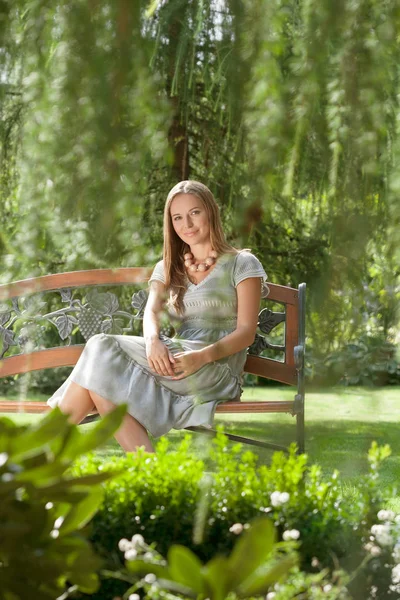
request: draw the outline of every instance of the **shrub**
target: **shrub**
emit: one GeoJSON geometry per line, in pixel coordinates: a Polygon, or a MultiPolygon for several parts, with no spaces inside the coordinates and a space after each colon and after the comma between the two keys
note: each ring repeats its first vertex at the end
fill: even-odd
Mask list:
{"type": "Polygon", "coordinates": [[[315,385],[333,385],[338,384],[347,385],[374,385],[379,386],[400,384],[400,364],[396,354],[396,346],[378,336],[369,336],[365,334],[353,342],[345,344],[340,348],[319,358],[311,349],[307,349],[306,360],[306,376],[309,382],[315,385]]]}
{"type": "Polygon", "coordinates": [[[93,515],[102,500],[101,482],[111,477],[111,473],[80,477],[66,476],[65,471],[79,455],[98,446],[101,442],[106,441],[119,426],[124,415],[124,407],[120,407],[95,427],[89,434],[79,432],[58,409],[53,410],[35,426],[17,426],[9,419],[0,419],[0,580],[1,598],[5,600],[25,600],[30,597],[39,600],[54,600],[69,587],[91,593],[97,589],[100,563],[87,540],[80,531],[93,515]]]}
{"type": "MultiPolygon", "coordinates": [[[[378,481],[375,476],[378,463],[385,455],[375,445],[370,454],[371,472],[361,485],[357,497],[343,498],[337,471],[326,479],[318,466],[308,466],[306,455],[297,456],[293,446],[289,455],[274,453],[271,465],[257,467],[255,454],[247,451],[243,453],[240,445],[228,445],[225,436],[219,435],[213,443],[210,457],[213,474],[204,473],[204,462],[190,454],[190,438],[186,437],[176,452],[168,452],[168,440],[162,440],[158,446],[156,455],[149,456],[142,452],[122,458],[115,458],[104,464],[101,458],[92,456],[82,460],[75,467],[75,473],[80,475],[118,468],[124,473],[106,484],[103,503],[93,520],[91,538],[98,552],[108,558],[108,566],[113,569],[121,568],[121,558],[118,549],[118,541],[128,535],[142,534],[147,541],[155,543],[158,550],[165,555],[172,544],[179,543],[194,551],[201,560],[209,560],[217,553],[226,554],[231,552],[235,536],[230,527],[235,523],[246,523],[261,514],[269,514],[281,536],[284,530],[298,529],[302,541],[300,553],[303,567],[309,568],[316,554],[321,565],[331,567],[337,559],[350,572],[362,559],[366,528],[370,526],[381,503],[378,481]]],[[[107,598],[103,589],[96,598],[107,598]]]]}

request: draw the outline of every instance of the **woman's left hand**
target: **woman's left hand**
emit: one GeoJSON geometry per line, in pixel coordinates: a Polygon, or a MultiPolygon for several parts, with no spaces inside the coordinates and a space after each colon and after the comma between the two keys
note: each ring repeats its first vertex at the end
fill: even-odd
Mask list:
{"type": "Polygon", "coordinates": [[[187,351],[174,354],[175,363],[173,364],[173,368],[176,375],[172,378],[176,380],[182,379],[192,374],[197,371],[206,364],[205,355],[200,351],[187,351]]]}

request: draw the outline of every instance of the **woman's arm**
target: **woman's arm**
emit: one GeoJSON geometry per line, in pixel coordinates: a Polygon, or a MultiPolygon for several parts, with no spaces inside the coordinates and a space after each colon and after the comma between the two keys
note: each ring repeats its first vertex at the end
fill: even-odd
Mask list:
{"type": "Polygon", "coordinates": [[[204,355],[206,363],[215,361],[238,352],[250,346],[254,341],[257,327],[261,296],[260,277],[252,277],[242,281],[237,286],[238,312],[237,313],[237,327],[233,332],[201,350],[204,355]]]}
{"type": "Polygon", "coordinates": [[[171,363],[175,362],[173,356],[159,338],[159,333],[160,329],[159,322],[159,316],[164,306],[166,294],[166,290],[165,286],[162,282],[154,280],[150,284],[149,294],[144,313],[143,320],[143,327],[144,337],[146,344],[146,353],[149,365],[154,371],[160,375],[168,375],[173,376],[174,374],[171,363]]]}
{"type": "Polygon", "coordinates": [[[201,350],[191,352],[175,354],[175,371],[182,373],[174,379],[180,379],[187,376],[196,371],[206,364],[236,353],[246,348],[252,344],[254,340],[258,321],[258,315],[260,307],[261,292],[260,277],[252,277],[244,280],[237,285],[237,297],[238,301],[237,322],[237,327],[234,331],[216,342],[207,346],[201,350]]]}
{"type": "Polygon", "coordinates": [[[156,280],[150,281],[148,299],[145,307],[143,319],[143,331],[145,340],[159,337],[159,315],[163,308],[166,294],[165,285],[161,282],[156,280]]]}

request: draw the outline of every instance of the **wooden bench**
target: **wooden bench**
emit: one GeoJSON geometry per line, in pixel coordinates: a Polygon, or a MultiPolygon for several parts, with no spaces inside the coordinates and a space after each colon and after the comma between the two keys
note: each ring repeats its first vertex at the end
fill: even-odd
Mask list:
{"type": "MultiPolygon", "coordinates": [[[[100,286],[132,285],[145,284],[151,273],[151,268],[129,268],[88,270],[50,275],[20,281],[0,286],[0,338],[3,348],[0,358],[0,378],[44,369],[75,365],[85,344],[72,344],[72,336],[79,330],[86,341],[97,332],[141,334],[136,330],[142,318],[148,293],[143,288],[133,294],[130,310],[120,308],[117,295],[109,291],[99,291],[100,286]],[[39,349],[30,342],[30,337],[38,335],[43,324],[56,328],[61,339],[67,345],[39,349]],[[44,292],[53,292],[51,299],[53,309],[46,312],[48,301],[44,301],[44,292]],[[89,292],[80,299],[81,288],[89,288],[89,292]],[[54,292],[58,292],[62,298],[54,298],[54,292]],[[58,299],[58,307],[53,307],[58,299]]],[[[305,339],[305,299],[306,283],[301,283],[297,289],[269,283],[270,293],[263,303],[278,303],[285,310],[277,312],[264,307],[259,314],[259,331],[249,351],[244,372],[297,387],[293,401],[230,401],[217,406],[217,413],[289,413],[296,417],[296,438],[299,452],[304,452],[304,410],[305,394],[304,371],[305,339]],[[284,326],[283,343],[271,344],[263,334],[268,334],[282,322],[284,326]],[[264,356],[265,351],[282,354],[282,360],[264,356]]],[[[0,401],[0,413],[41,413],[50,409],[45,402],[12,401],[0,401]]],[[[273,449],[288,450],[285,446],[228,434],[229,439],[273,449]]],[[[199,427],[189,429],[215,435],[215,431],[199,427]]],[[[90,415],[83,422],[93,420],[97,415],[90,415]]]]}

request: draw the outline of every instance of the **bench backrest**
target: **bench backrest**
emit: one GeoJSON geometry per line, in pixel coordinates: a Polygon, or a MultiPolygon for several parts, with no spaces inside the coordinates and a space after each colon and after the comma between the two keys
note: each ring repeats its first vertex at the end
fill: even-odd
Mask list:
{"type": "MultiPolygon", "coordinates": [[[[99,293],[98,286],[145,284],[152,272],[151,268],[130,267],[130,268],[86,270],[44,276],[16,282],[0,286],[0,338],[3,344],[3,350],[0,359],[0,377],[18,374],[42,369],[75,365],[83,349],[84,344],[71,344],[71,332],[77,326],[86,340],[96,333],[128,332],[136,321],[142,319],[147,296],[143,289],[132,295],[132,312],[120,308],[117,296],[111,292],[99,293]],[[16,339],[18,327],[22,320],[35,330],[40,322],[47,321],[57,328],[60,338],[67,341],[67,345],[39,350],[31,348],[21,331],[16,339]],[[64,307],[48,312],[42,310],[47,303],[37,299],[37,293],[59,291],[64,307]],[[79,287],[95,287],[92,294],[83,304],[74,294],[79,287]],[[24,350],[21,354],[10,355],[9,349],[18,346],[24,350]],[[121,326],[124,319],[127,327],[121,326]],[[21,307],[21,296],[25,306],[21,307]]],[[[280,323],[285,322],[284,344],[279,346],[269,343],[266,337],[257,333],[255,341],[249,351],[244,371],[291,385],[297,385],[299,370],[303,365],[299,350],[304,349],[305,335],[305,284],[300,284],[299,289],[268,283],[270,294],[266,300],[283,304],[284,312],[274,312],[267,308],[262,309],[259,316],[259,330],[265,335],[280,323]],[[283,361],[258,355],[268,347],[282,353],[283,361]]]]}

